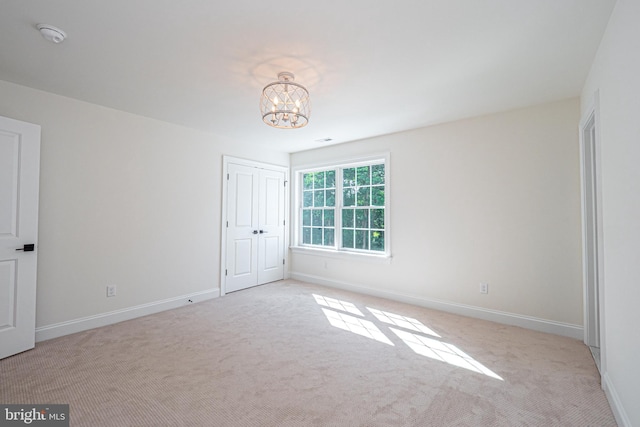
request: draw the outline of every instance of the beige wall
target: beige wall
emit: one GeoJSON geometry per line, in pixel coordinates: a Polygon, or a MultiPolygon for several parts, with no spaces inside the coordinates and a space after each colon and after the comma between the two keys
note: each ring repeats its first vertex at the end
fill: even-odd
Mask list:
{"type": "Polygon", "coordinates": [[[227,154],[282,165],[288,165],[288,155],[219,139],[211,135],[166,123],[0,81],[0,115],[37,124],[42,126],[37,305],[37,326],[40,327],[213,289],[219,289],[222,154],[227,154]],[[117,285],[117,297],[106,299],[106,287],[109,283],[117,285]]]}
{"type": "Polygon", "coordinates": [[[640,426],[640,406],[637,401],[640,394],[640,369],[637,362],[640,352],[640,339],[638,334],[640,290],[640,45],[640,1],[618,0],[609,23],[582,94],[583,110],[590,103],[598,90],[600,101],[600,116],[599,141],[601,157],[604,276],[604,309],[603,384],[614,409],[620,426],[640,426]]]}
{"type": "Polygon", "coordinates": [[[391,230],[392,260],[390,264],[338,259],[293,252],[291,259],[291,270],[294,277],[321,278],[324,282],[390,296],[410,296],[413,302],[434,301],[480,309],[477,313],[493,311],[575,326],[574,331],[580,334],[583,320],[582,301],[579,152],[577,126],[579,119],[579,99],[560,102],[466,120],[293,154],[291,158],[291,167],[387,151],[391,157],[391,230]],[[489,283],[489,295],[479,294],[480,282],[489,283]]]}

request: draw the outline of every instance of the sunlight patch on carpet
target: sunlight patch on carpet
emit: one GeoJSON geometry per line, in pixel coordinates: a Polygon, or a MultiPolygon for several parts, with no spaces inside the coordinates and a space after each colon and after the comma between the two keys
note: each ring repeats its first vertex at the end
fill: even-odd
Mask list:
{"type": "MultiPolygon", "coordinates": [[[[436,338],[443,338],[417,319],[393,313],[367,307],[366,308],[376,320],[382,323],[410,348],[417,354],[440,361],[503,381],[501,377],[452,344],[424,336],[429,335],[436,338]],[[385,325],[392,325],[403,329],[398,329],[385,325]]],[[[371,321],[359,318],[346,313],[355,314],[359,316],[366,316],[353,303],[319,295],[312,294],[316,302],[321,308],[329,322],[332,326],[393,346],[393,342],[371,321]]]]}
{"type": "Polygon", "coordinates": [[[360,316],[364,316],[362,312],[352,303],[335,299],[314,294],[312,294],[316,301],[319,305],[339,310],[360,316]]]}
{"type": "Polygon", "coordinates": [[[321,308],[332,326],[363,336],[367,337],[392,346],[394,345],[372,322],[349,315],[324,308],[321,308]]]}
{"type": "Polygon", "coordinates": [[[503,379],[454,345],[405,331],[400,330],[393,328],[389,328],[393,332],[409,346],[416,353],[433,359],[442,361],[458,367],[464,368],[502,381],[503,379]]]}
{"type": "Polygon", "coordinates": [[[366,307],[379,321],[414,331],[423,333],[440,338],[441,336],[416,319],[392,313],[366,307]]]}

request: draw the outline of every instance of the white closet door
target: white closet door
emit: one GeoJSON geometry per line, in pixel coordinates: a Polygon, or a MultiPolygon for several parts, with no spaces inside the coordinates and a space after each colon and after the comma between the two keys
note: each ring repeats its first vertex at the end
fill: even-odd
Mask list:
{"type": "Polygon", "coordinates": [[[284,279],[285,215],[285,172],[276,170],[265,169],[241,164],[229,163],[227,169],[227,224],[225,282],[225,292],[231,292],[274,281],[284,279]]]}
{"type": "Polygon", "coordinates": [[[285,218],[285,176],[284,172],[269,170],[260,170],[259,185],[259,229],[258,252],[258,278],[257,285],[283,279],[284,275],[284,250],[285,228],[284,222],[285,218]]]}
{"type": "Polygon", "coordinates": [[[258,275],[257,263],[258,259],[258,189],[259,174],[255,168],[230,163],[228,167],[227,192],[227,218],[228,224],[227,228],[226,257],[227,262],[226,271],[226,291],[230,292],[257,285],[258,275]]]}

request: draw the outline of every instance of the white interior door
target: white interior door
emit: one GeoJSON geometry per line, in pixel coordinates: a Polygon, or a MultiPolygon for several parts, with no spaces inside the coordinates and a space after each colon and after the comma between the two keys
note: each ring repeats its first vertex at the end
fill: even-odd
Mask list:
{"type": "Polygon", "coordinates": [[[258,271],[257,267],[258,255],[258,182],[259,176],[256,169],[242,165],[230,163],[227,170],[227,206],[226,273],[226,291],[230,292],[257,285],[258,271]]]}
{"type": "Polygon", "coordinates": [[[35,326],[37,249],[40,140],[40,126],[0,117],[0,359],[33,348],[35,344],[35,326]]]}
{"type": "Polygon", "coordinates": [[[227,169],[227,215],[226,220],[227,236],[226,241],[225,292],[231,292],[274,281],[284,279],[285,217],[286,208],[285,191],[286,175],[284,171],[259,168],[249,165],[229,163],[227,169]]]}
{"type": "Polygon", "coordinates": [[[258,255],[258,284],[262,284],[283,279],[284,275],[284,267],[285,211],[285,172],[262,169],[259,173],[259,216],[258,255]]]}

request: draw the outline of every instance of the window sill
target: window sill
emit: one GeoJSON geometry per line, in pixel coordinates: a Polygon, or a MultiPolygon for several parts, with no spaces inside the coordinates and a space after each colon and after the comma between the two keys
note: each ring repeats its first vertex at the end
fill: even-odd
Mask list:
{"type": "Polygon", "coordinates": [[[296,246],[292,246],[290,249],[292,253],[325,257],[344,260],[359,261],[368,263],[385,264],[390,264],[392,259],[391,255],[381,254],[375,254],[359,253],[315,248],[296,246]]]}

